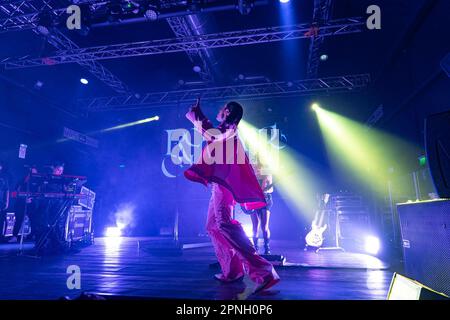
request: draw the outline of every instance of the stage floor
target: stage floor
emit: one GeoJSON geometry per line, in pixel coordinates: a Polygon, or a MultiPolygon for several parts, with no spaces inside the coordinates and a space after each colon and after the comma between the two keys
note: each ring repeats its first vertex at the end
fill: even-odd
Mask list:
{"type": "MultiPolygon", "coordinates": [[[[255,285],[247,278],[241,283],[223,285],[212,278],[219,271],[211,267],[215,260],[213,249],[208,243],[208,239],[203,239],[205,246],[181,250],[173,249],[171,240],[162,238],[97,238],[94,245],[82,249],[78,252],[64,255],[35,258],[17,255],[18,245],[0,244],[0,299],[57,299],[63,296],[76,297],[84,291],[131,297],[197,299],[363,299],[385,299],[393,273],[384,262],[368,255],[337,252],[324,252],[317,254],[313,252],[304,252],[300,246],[294,243],[273,241],[272,252],[286,256],[288,265],[276,268],[282,280],[273,290],[261,295],[251,295],[255,285]],[[68,290],[66,282],[69,275],[65,273],[69,265],[78,265],[81,271],[81,289],[68,290]]],[[[32,244],[27,244],[25,248],[31,248],[32,244]]]]}

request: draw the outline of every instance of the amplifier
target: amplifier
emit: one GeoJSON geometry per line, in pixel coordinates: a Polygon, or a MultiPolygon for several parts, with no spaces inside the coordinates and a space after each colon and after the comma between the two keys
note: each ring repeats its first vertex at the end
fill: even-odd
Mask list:
{"type": "Polygon", "coordinates": [[[450,295],[450,200],[435,200],[402,204],[397,204],[402,239],[404,258],[405,276],[413,279],[439,292],[450,295]]]}
{"type": "Polygon", "coordinates": [[[73,205],[75,206],[71,206],[69,213],[67,216],[66,225],[65,240],[69,242],[80,241],[89,239],[90,235],[92,232],[92,210],[84,210],[81,206],[77,206],[73,205]]]}
{"type": "Polygon", "coordinates": [[[9,212],[7,214],[6,212],[5,218],[2,225],[2,233],[3,237],[9,237],[13,236],[13,232],[16,220],[15,215],[15,213],[9,212]]]}

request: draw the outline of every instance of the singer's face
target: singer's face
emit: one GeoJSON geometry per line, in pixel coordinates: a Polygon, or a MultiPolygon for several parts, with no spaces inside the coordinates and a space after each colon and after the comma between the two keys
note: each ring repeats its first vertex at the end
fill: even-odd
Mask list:
{"type": "Polygon", "coordinates": [[[216,118],[217,121],[221,122],[221,123],[225,121],[230,112],[229,111],[226,107],[226,105],[224,105],[219,111],[216,118]]]}

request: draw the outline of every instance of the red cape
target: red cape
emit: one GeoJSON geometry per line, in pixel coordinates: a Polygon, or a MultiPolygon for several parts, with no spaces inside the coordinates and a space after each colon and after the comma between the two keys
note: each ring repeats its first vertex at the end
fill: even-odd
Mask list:
{"type": "MultiPolygon", "coordinates": [[[[184,172],[185,177],[192,181],[204,184],[206,186],[210,183],[217,183],[223,186],[231,192],[235,201],[241,204],[246,210],[252,210],[262,208],[267,206],[263,192],[258,182],[253,169],[240,141],[235,133],[230,139],[233,139],[232,158],[234,159],[233,163],[226,163],[226,140],[218,141],[210,140],[203,150],[202,155],[197,162],[184,172]],[[210,158],[212,143],[216,145],[223,144],[223,158],[221,163],[208,163],[206,159],[210,158]],[[238,155],[241,155],[241,161],[238,163],[238,155]]],[[[197,128],[203,133],[213,127],[209,120],[204,116],[199,107],[195,107],[185,116],[195,124],[197,128]]],[[[219,126],[217,130],[223,133],[228,129],[219,126]]]]}

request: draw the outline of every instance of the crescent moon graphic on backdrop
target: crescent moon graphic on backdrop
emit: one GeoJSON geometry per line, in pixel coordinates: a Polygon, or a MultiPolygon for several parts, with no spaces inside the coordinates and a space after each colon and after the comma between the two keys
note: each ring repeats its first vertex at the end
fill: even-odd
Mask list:
{"type": "Polygon", "coordinates": [[[165,159],[167,158],[164,158],[161,164],[161,169],[165,176],[169,177],[170,178],[175,178],[176,176],[171,174],[171,172],[170,174],[166,168],[165,163],[165,159]]]}

